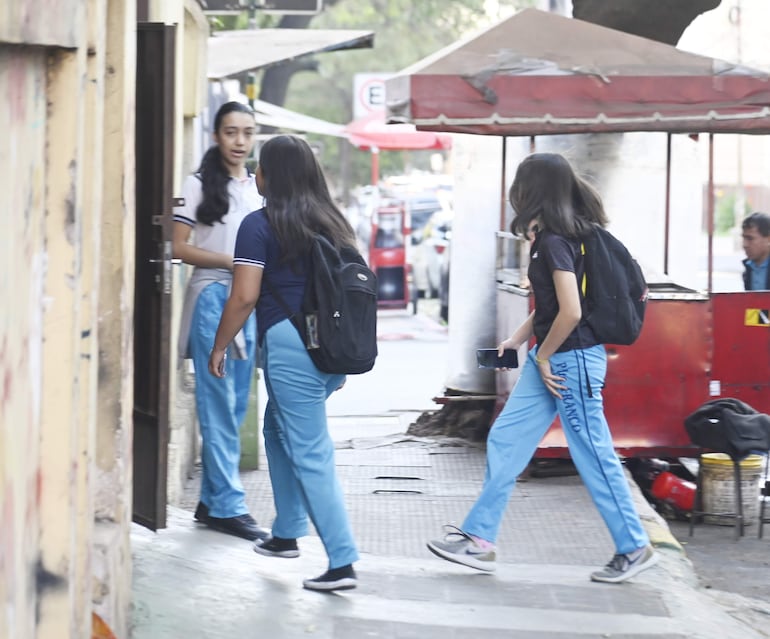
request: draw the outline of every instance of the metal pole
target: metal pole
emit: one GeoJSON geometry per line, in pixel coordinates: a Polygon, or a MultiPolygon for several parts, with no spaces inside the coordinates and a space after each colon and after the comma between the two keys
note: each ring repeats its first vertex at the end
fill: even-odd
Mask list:
{"type": "Polygon", "coordinates": [[[668,258],[669,242],[671,234],[671,134],[667,132],[666,137],[666,201],[664,231],[665,235],[663,239],[663,273],[668,276],[668,258]]]}
{"type": "Polygon", "coordinates": [[[375,147],[372,147],[371,152],[371,184],[376,187],[379,183],[379,149],[375,147]]]}
{"type": "Polygon", "coordinates": [[[713,288],[713,246],[714,222],[714,133],[709,133],[709,149],[708,166],[709,174],[708,183],[707,206],[708,249],[708,261],[707,265],[708,273],[708,277],[707,290],[710,296],[713,288]]]}
{"type": "Polygon", "coordinates": [[[257,89],[256,74],[253,72],[249,72],[247,75],[246,88],[245,92],[247,96],[250,108],[254,109],[255,105],[255,101],[257,96],[257,89]]]}
{"type": "Polygon", "coordinates": [[[506,177],[507,155],[507,137],[502,135],[502,157],[501,180],[501,196],[500,205],[499,230],[504,231],[505,229],[506,197],[506,177]]]}
{"type": "Polygon", "coordinates": [[[256,2],[253,0],[249,2],[248,11],[248,30],[255,30],[257,27],[256,15],[256,11],[258,6],[256,2]]]}

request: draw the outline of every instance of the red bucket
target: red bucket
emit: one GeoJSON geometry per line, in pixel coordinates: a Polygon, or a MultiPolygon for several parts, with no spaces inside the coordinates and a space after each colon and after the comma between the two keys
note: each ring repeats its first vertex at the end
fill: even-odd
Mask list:
{"type": "Polygon", "coordinates": [[[670,472],[662,472],[655,479],[651,487],[651,492],[653,496],[662,501],[667,502],[684,511],[691,511],[694,505],[696,487],[694,483],[685,480],[677,476],[670,472]]]}

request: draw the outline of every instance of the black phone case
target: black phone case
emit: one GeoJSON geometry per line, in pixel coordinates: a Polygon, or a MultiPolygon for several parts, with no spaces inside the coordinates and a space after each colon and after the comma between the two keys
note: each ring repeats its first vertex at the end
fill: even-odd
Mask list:
{"type": "Polygon", "coordinates": [[[497,349],[477,349],[477,364],[479,368],[491,369],[504,368],[518,368],[518,355],[516,350],[510,349],[505,349],[502,357],[498,357],[497,349]]]}

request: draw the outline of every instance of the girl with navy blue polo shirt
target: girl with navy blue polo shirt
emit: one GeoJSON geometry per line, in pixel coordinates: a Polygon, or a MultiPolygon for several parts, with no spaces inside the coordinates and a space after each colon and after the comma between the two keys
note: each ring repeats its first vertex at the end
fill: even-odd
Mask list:
{"type": "Polygon", "coordinates": [[[582,295],[578,284],[584,271],[581,241],[594,226],[608,223],[599,194],[577,174],[560,154],[538,153],[526,157],[519,166],[508,196],[516,216],[510,228],[514,234],[526,234],[532,241],[528,274],[537,307],[518,329],[498,346],[500,355],[506,349],[517,349],[534,337],[537,344],[529,351],[519,378],[504,407],[490,429],[487,441],[487,466],[482,492],[459,528],[449,526],[445,538],[428,542],[429,551],[444,559],[489,572],[495,570],[496,554],[494,545],[505,510],[518,476],[523,472],[554,418],[558,415],[574,462],[613,539],[617,551],[605,568],[592,572],[591,580],[613,583],[623,582],[658,562],[635,508],[625,473],[616,453],[604,413],[602,394],[606,370],[606,352],[582,317],[582,295]]]}
{"type": "Polygon", "coordinates": [[[353,566],[358,556],[335,467],[334,445],[327,428],[326,398],[345,383],[345,376],[321,372],[314,366],[300,335],[271,291],[276,290],[293,312],[299,312],[307,276],[308,258],[314,234],[320,233],[337,246],[356,246],[355,232],[332,201],[322,172],[309,145],[298,137],[283,135],[269,139],[261,148],[256,176],[259,189],[265,199],[265,207],[246,216],[239,230],[235,249],[233,286],[219,324],[209,362],[209,371],[218,378],[224,374],[224,353],[255,305],[266,387],[269,397],[265,410],[263,430],[276,511],[270,540],[255,542],[254,552],[265,556],[291,558],[300,556],[296,538],[308,534],[308,516],[320,536],[328,557],[328,570],[318,577],[302,582],[306,589],[328,591],[355,588],[358,581],[353,566]]]}
{"type": "Polygon", "coordinates": [[[195,370],[195,398],[202,443],[201,453],[202,469],[200,500],[195,512],[196,520],[218,530],[251,540],[268,537],[269,532],[260,527],[248,511],[239,472],[240,454],[240,428],[246,414],[255,363],[256,328],[253,315],[244,326],[232,348],[226,378],[216,379],[207,374],[208,359],[215,332],[232,280],[233,256],[237,231],[243,218],[261,205],[261,197],[245,163],[254,146],[256,126],[253,112],[248,106],[237,102],[229,102],[221,106],[214,119],[214,146],[210,147],[202,159],[199,170],[185,179],[182,190],[184,204],[174,210],[173,256],[195,267],[186,289],[179,338],[180,358],[192,358],[195,370]]]}

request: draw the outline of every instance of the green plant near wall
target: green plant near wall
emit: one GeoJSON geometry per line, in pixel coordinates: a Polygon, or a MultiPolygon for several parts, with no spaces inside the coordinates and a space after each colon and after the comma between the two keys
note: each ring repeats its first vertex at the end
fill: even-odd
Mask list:
{"type": "Polygon", "coordinates": [[[715,233],[718,235],[725,235],[737,225],[741,223],[742,219],[753,211],[747,199],[744,203],[743,212],[736,214],[737,196],[736,192],[729,192],[719,196],[715,204],[715,233]]]}

